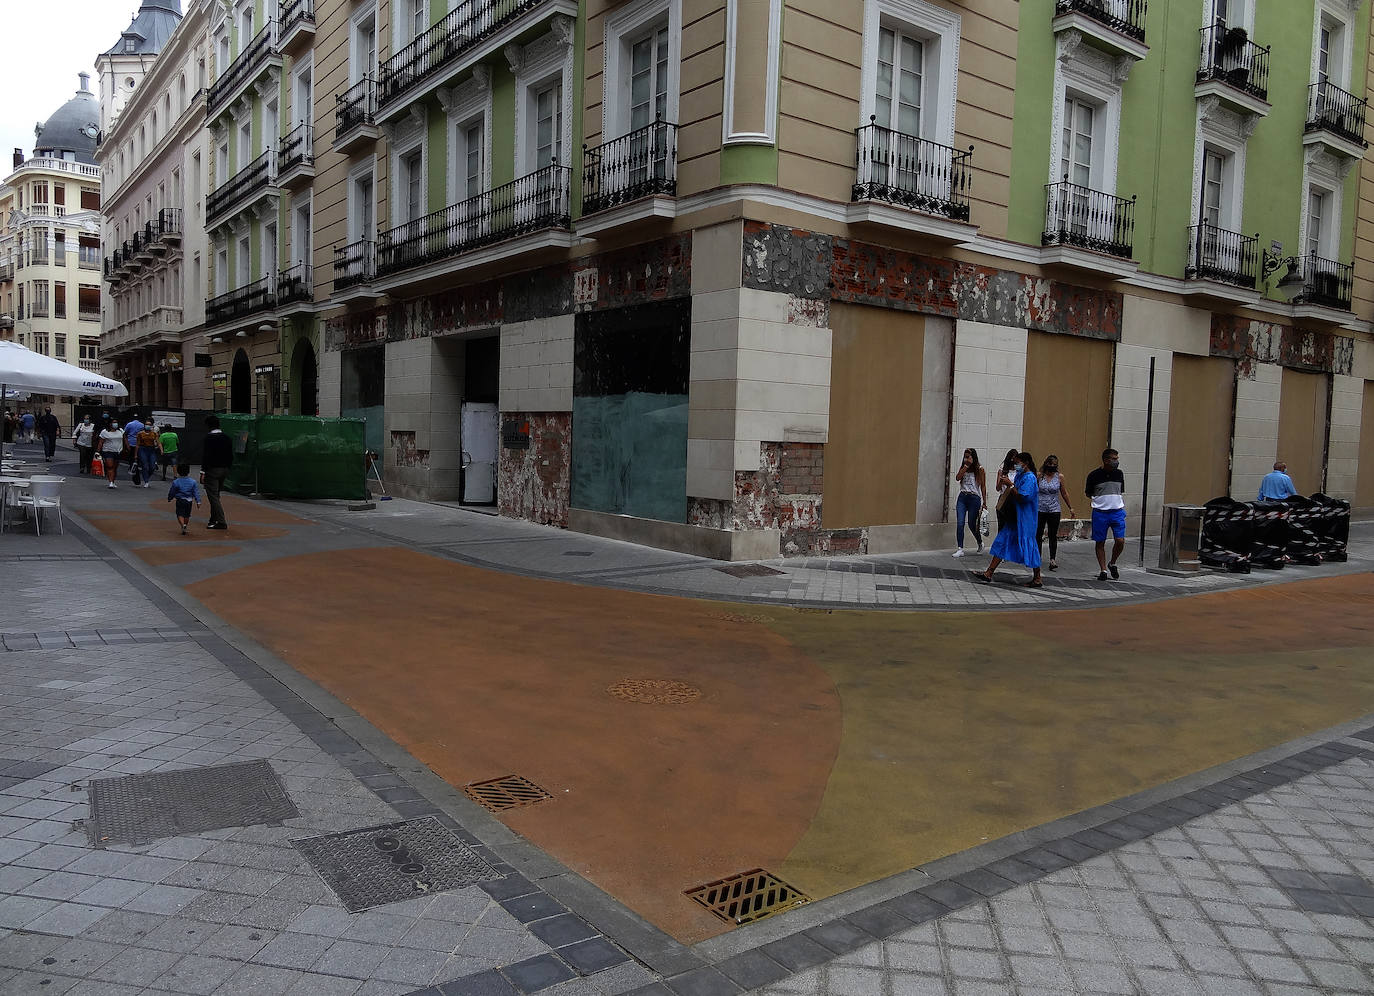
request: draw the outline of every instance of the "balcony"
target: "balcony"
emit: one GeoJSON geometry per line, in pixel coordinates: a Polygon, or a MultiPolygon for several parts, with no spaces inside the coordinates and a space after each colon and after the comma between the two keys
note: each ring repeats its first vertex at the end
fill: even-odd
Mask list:
{"type": "Polygon", "coordinates": [[[279,186],[286,189],[294,189],[308,184],[315,177],[313,127],[307,123],[301,123],[280,140],[278,147],[277,163],[278,167],[277,181],[279,186]]]}
{"type": "Polygon", "coordinates": [[[0,330],[8,331],[14,329],[15,323],[14,315],[7,314],[0,314],[0,330]]]}
{"type": "Polygon", "coordinates": [[[578,13],[577,0],[464,0],[456,8],[381,65],[378,76],[378,116],[383,121],[399,118],[408,106],[456,77],[481,59],[515,40],[547,17],[559,12],[575,19],[578,13]]]}
{"type": "Polygon", "coordinates": [[[333,267],[333,300],[346,300],[358,297],[381,296],[371,293],[370,286],[376,275],[376,242],[369,240],[362,240],[336,249],[333,267]]]}
{"type": "Polygon", "coordinates": [[[306,263],[297,263],[280,271],[277,281],[276,298],[278,310],[284,313],[291,313],[309,311],[313,309],[313,274],[311,265],[306,263]]]}
{"type": "Polygon", "coordinates": [[[342,93],[336,95],[336,119],[333,146],[334,152],[347,153],[364,144],[377,141],[380,136],[376,115],[376,82],[371,76],[367,76],[342,93]]]}
{"type": "MultiPolygon", "coordinates": [[[[78,269],[100,271],[102,262],[96,252],[87,252],[84,246],[79,252],[78,261],[78,269]]],[[[2,274],[0,274],[0,282],[4,279],[2,274]]]]}
{"type": "Polygon", "coordinates": [[[1258,299],[1257,287],[1261,256],[1258,236],[1247,236],[1204,222],[1189,229],[1189,251],[1184,277],[1198,294],[1228,300],[1255,303],[1258,299]]]}
{"type": "Polygon", "coordinates": [[[1139,268],[1132,259],[1133,247],[1135,197],[1128,199],[1066,181],[1046,186],[1046,222],[1042,237],[1042,261],[1047,264],[1059,264],[1092,270],[1115,276],[1129,276],[1139,268]]]}
{"type": "Polygon", "coordinates": [[[1355,160],[1362,159],[1368,144],[1364,136],[1367,111],[1367,99],[1358,97],[1328,82],[1311,83],[1303,139],[1305,145],[1321,145],[1349,159],[1355,160]]]}
{"type": "Polygon", "coordinates": [[[847,217],[851,224],[868,223],[893,227],[952,243],[967,242],[977,231],[970,223],[971,149],[963,151],[876,125],[876,118],[870,118],[871,124],[857,129],[856,176],[847,217]]]}
{"type": "Polygon", "coordinates": [[[143,264],[137,255],[137,246],[138,238],[136,234],[133,240],[124,240],[121,246],[122,262],[124,273],[131,275],[136,274],[141,271],[143,264]]]}
{"type": "Polygon", "coordinates": [[[1231,108],[1244,114],[1264,116],[1271,107],[1267,99],[1270,55],[1270,49],[1251,42],[1244,28],[1226,26],[1225,22],[1219,20],[1201,29],[1201,55],[1194,93],[1198,98],[1215,97],[1231,108]]]}
{"type": "Polygon", "coordinates": [[[116,250],[113,254],[105,259],[103,271],[105,280],[113,284],[119,284],[124,279],[122,251],[116,250]]]}
{"type": "Polygon", "coordinates": [[[283,54],[290,54],[299,46],[303,46],[314,38],[316,27],[314,0],[286,0],[281,4],[280,15],[281,21],[279,49],[283,54]]]}
{"type": "Polygon", "coordinates": [[[1313,254],[1288,259],[1289,270],[1279,283],[1287,286],[1299,281],[1302,289],[1293,300],[1295,318],[1299,320],[1321,322],[1334,325],[1349,322],[1353,292],[1353,266],[1313,254]]]}
{"type": "Polygon", "coordinates": [[[206,227],[215,227],[231,215],[242,211],[262,200],[277,196],[276,177],[276,149],[268,149],[251,163],[209,194],[206,199],[206,227]]]}
{"type": "Polygon", "coordinates": [[[135,235],[135,255],[145,267],[155,259],[154,244],[158,240],[152,221],[144,224],[144,228],[135,235]]]}
{"type": "Polygon", "coordinates": [[[160,244],[168,250],[175,250],[180,248],[183,235],[183,213],[181,208],[164,208],[159,210],[156,225],[160,244]]]}
{"type": "Polygon", "coordinates": [[[583,150],[582,217],[578,225],[579,234],[589,235],[631,222],[652,218],[673,218],[676,213],[677,171],[677,126],[660,120],[597,147],[583,150]],[[599,219],[588,216],[602,214],[599,219]]]}
{"type": "Polygon", "coordinates": [[[277,48],[278,30],[278,21],[272,20],[266,22],[254,37],[240,52],[226,70],[220,73],[214,84],[210,86],[207,98],[207,120],[212,121],[218,117],[252,84],[272,70],[280,70],[283,61],[277,48]]]}
{"type": "Polygon", "coordinates": [[[271,310],[275,307],[276,295],[276,275],[269,275],[210,299],[206,305],[206,326],[217,326],[242,321],[271,310]]]}
{"type": "Polygon", "coordinates": [[[1055,33],[1076,32],[1090,45],[1114,57],[1137,61],[1144,58],[1148,52],[1145,29],[1147,0],[1056,0],[1052,28],[1055,33]]]}
{"type": "Polygon", "coordinates": [[[94,308],[78,308],[78,320],[85,321],[99,322],[101,319],[101,311],[98,306],[94,308]]]}
{"type": "MultiPolygon", "coordinates": [[[[378,236],[377,278],[439,263],[490,245],[550,230],[568,230],[570,223],[570,168],[554,164],[477,196],[396,227],[378,236]]],[[[539,247],[522,244],[505,253],[491,254],[492,260],[539,247]]],[[[564,236],[560,244],[570,245],[570,236],[564,236]]]]}
{"type": "Polygon", "coordinates": [[[13,262],[0,263],[0,283],[13,281],[15,274],[15,268],[13,262]]]}

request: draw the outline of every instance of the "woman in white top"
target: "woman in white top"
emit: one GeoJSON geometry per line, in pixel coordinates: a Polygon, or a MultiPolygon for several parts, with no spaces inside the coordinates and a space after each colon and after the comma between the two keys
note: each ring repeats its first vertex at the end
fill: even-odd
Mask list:
{"type": "Polygon", "coordinates": [[[964,556],[964,532],[966,519],[977,542],[977,553],[983,553],[983,539],[979,521],[979,514],[986,502],[986,476],[975,449],[969,448],[964,451],[962,461],[953,478],[959,483],[959,491],[956,501],[956,531],[957,549],[952,555],[957,558],[964,556]]]}
{"type": "Polygon", "coordinates": [[[79,473],[84,474],[90,474],[97,430],[88,413],[74,428],[72,437],[79,454],[79,473]]]}
{"type": "Polygon", "coordinates": [[[1057,539],[1062,514],[1061,509],[1066,509],[1072,518],[1074,512],[1060,471],[1058,457],[1052,454],[1043,463],[1038,476],[1039,503],[1037,533],[1037,546],[1042,548],[1045,535],[1048,531],[1050,550],[1049,570],[1057,570],[1057,539]]]}
{"type": "Polygon", "coordinates": [[[124,447],[124,433],[120,426],[112,419],[105,428],[99,434],[99,447],[108,489],[116,488],[115,480],[120,460],[124,447]]]}

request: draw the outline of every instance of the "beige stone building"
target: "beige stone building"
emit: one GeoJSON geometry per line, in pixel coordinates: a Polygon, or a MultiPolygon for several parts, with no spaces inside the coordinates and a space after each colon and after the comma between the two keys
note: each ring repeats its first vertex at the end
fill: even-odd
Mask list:
{"type": "Polygon", "coordinates": [[[106,251],[103,264],[108,296],[102,333],[102,358],[110,375],[128,386],[131,404],[162,408],[210,408],[210,371],[194,359],[205,351],[204,321],[208,254],[203,210],[210,148],[204,120],[211,0],[193,0],[183,16],[179,0],[147,0],[117,44],[98,59],[106,124],[97,154],[106,193],[103,214],[106,251]]]}
{"type": "MultiPolygon", "coordinates": [[[[1374,506],[1360,456],[1374,441],[1365,400],[1374,374],[1367,281],[1356,280],[1355,220],[1364,160],[1368,5],[1322,0],[1283,5],[1065,0],[991,4],[954,0],[558,0],[434,2],[296,0],[268,13],[276,39],[242,74],[258,80],[243,112],[277,138],[274,163],[227,250],[261,280],[289,263],[306,279],[245,300],[213,361],[231,407],[282,411],[281,392],[263,391],[261,368],[318,359],[318,410],[362,417],[396,493],[497,505],[504,514],[725,557],[952,547],[953,463],[971,445],[990,466],[1011,446],[1056,455],[1077,487],[1108,444],[1121,451],[1132,528],[1154,528],[1162,501],[1250,496],[1276,456],[1287,458],[1300,487],[1374,506]]],[[[242,155],[266,155],[250,126],[242,155]]]]}
{"type": "Polygon", "coordinates": [[[82,73],[76,94],[37,128],[33,154],[26,157],[23,150],[14,150],[12,168],[0,189],[0,334],[39,352],[93,371],[99,371],[98,349],[101,311],[100,262],[100,173],[93,160],[100,112],[87,75],[82,73]]]}

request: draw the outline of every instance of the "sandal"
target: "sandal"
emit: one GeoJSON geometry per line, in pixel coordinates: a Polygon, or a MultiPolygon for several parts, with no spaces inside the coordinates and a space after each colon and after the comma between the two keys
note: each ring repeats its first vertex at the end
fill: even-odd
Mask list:
{"type": "Polygon", "coordinates": [[[993,584],[993,579],[981,572],[970,572],[972,580],[977,583],[989,585],[993,584]]]}
{"type": "Polygon", "coordinates": [[[1043,582],[1039,580],[1032,580],[1025,583],[1025,586],[1031,588],[1043,588],[1043,582]]]}

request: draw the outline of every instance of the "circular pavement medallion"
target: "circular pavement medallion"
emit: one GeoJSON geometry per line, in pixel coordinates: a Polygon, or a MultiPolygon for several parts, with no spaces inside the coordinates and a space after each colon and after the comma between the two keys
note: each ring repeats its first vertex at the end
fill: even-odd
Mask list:
{"type": "Polygon", "coordinates": [[[690,703],[700,698],[702,693],[699,688],[681,681],[661,679],[625,679],[608,687],[606,691],[611,696],[626,702],[662,705],[682,705],[690,703]]]}

